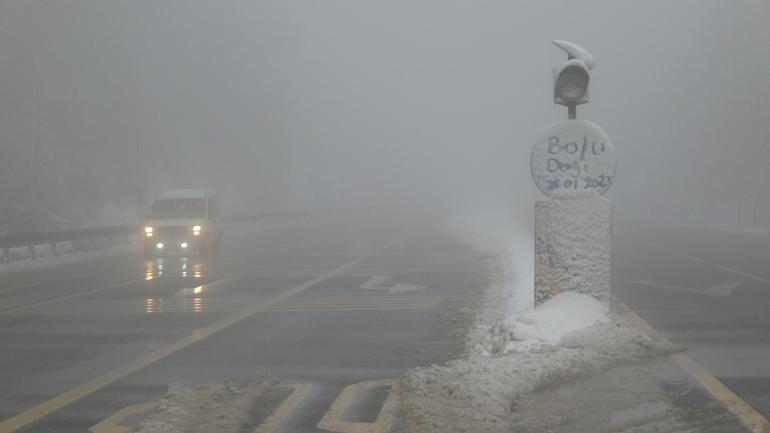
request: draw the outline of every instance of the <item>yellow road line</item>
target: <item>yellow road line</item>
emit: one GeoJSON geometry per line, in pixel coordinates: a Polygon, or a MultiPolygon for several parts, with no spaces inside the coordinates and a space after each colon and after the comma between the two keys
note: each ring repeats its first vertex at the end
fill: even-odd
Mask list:
{"type": "Polygon", "coordinates": [[[396,409],[396,398],[393,389],[395,381],[391,379],[384,379],[382,380],[373,380],[362,382],[347,386],[337,398],[318,424],[319,428],[333,432],[348,433],[388,433],[391,429],[392,424],[396,409]],[[375,421],[371,423],[346,421],[342,419],[343,415],[357,394],[362,390],[388,386],[392,387],[375,421]]]}
{"type": "MultiPolygon", "coordinates": [[[[770,433],[770,422],[746,402],[737,395],[699,364],[688,353],[680,353],[672,356],[673,360],[713,396],[718,400],[753,433],[770,433]]],[[[658,332],[655,328],[615,297],[614,301],[624,310],[623,315],[653,335],[666,341],[670,341],[658,332]]]]}
{"type": "Polygon", "coordinates": [[[115,382],[143,368],[220,331],[229,327],[258,312],[263,311],[282,300],[297,294],[312,286],[335,276],[380,251],[384,247],[380,247],[364,255],[359,257],[293,288],[264,300],[208,326],[194,332],[190,335],[173,342],[164,347],[123,365],[111,371],[65,392],[19,414],[0,422],[0,433],[11,433],[115,382]]]}
{"type": "Polygon", "coordinates": [[[156,400],[155,402],[137,404],[126,407],[90,428],[89,431],[93,433],[131,433],[134,429],[129,427],[121,426],[119,423],[130,416],[149,412],[155,410],[159,404],[156,400]]]}
{"type": "Polygon", "coordinates": [[[85,295],[114,289],[146,281],[143,279],[134,280],[111,285],[104,287],[85,291],[49,300],[9,309],[0,311],[0,315],[3,315],[17,312],[36,307],[66,300],[85,295]]]}
{"type": "Polygon", "coordinates": [[[306,397],[312,388],[312,384],[290,384],[283,386],[293,388],[292,392],[271,415],[267,418],[255,429],[253,433],[273,433],[276,429],[296,406],[306,397]]]}

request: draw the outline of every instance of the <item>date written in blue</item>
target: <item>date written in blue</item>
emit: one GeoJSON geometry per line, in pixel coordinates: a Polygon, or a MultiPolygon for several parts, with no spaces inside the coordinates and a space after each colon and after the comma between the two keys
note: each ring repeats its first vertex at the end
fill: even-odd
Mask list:
{"type": "Polygon", "coordinates": [[[578,190],[595,189],[604,189],[609,187],[612,182],[612,176],[601,175],[595,178],[588,176],[582,179],[568,179],[564,180],[560,179],[549,179],[546,186],[549,191],[560,189],[578,190]]]}

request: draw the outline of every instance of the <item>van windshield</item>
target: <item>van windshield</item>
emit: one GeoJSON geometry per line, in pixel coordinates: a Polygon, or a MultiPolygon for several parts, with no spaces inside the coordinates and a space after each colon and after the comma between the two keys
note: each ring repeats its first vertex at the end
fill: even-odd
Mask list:
{"type": "Polygon", "coordinates": [[[204,199],[161,199],[154,202],[149,216],[154,219],[196,218],[205,218],[205,203],[204,199]]]}

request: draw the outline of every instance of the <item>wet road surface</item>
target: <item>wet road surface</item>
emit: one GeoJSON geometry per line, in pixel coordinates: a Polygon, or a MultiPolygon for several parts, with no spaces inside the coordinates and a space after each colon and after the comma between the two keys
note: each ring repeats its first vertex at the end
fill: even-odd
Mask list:
{"type": "MultiPolygon", "coordinates": [[[[461,302],[466,292],[486,285],[482,267],[464,247],[434,231],[427,222],[393,222],[385,218],[360,220],[341,218],[253,232],[241,229],[229,234],[222,254],[211,258],[168,257],[145,260],[138,253],[73,265],[0,275],[0,339],[4,348],[0,363],[0,420],[0,431],[49,432],[84,432],[126,407],[156,401],[164,395],[169,383],[212,384],[269,376],[281,381],[265,398],[261,422],[280,411],[285,418],[261,430],[318,431],[321,418],[328,428],[360,428],[386,422],[378,419],[394,380],[407,368],[447,360],[461,350],[460,322],[446,314],[451,304],[461,302]],[[325,415],[335,406],[345,410],[345,418],[325,415]],[[294,401],[297,406],[280,409],[282,403],[294,401]],[[288,399],[295,391],[304,398],[288,399]]],[[[124,424],[118,424],[99,431],[118,433],[124,424]]]]}
{"type": "MultiPolygon", "coordinates": [[[[170,383],[211,384],[272,376],[278,383],[261,397],[250,429],[260,432],[387,432],[398,420],[393,411],[391,386],[405,369],[445,361],[460,353],[466,317],[453,313],[465,305],[467,294],[488,284],[479,259],[459,243],[431,229],[431,222],[392,217],[348,216],[254,230],[241,227],[228,233],[222,254],[212,257],[172,257],[145,259],[137,253],[48,268],[0,273],[0,341],[4,350],[0,362],[0,431],[121,433],[141,419],[142,412],[164,395],[170,383]]],[[[770,243],[763,237],[635,224],[625,228],[621,222],[615,230],[614,287],[617,296],[671,340],[687,347],[694,358],[759,412],[770,416],[770,265],[770,243]]],[[[715,403],[702,391],[675,394],[682,406],[709,407],[715,403]]],[[[674,387],[688,382],[680,370],[659,381],[674,387]]]]}
{"type": "Polygon", "coordinates": [[[766,418],[770,417],[770,235],[745,234],[658,224],[620,222],[614,229],[615,239],[613,289],[617,296],[670,340],[685,347],[693,359],[766,418]]]}

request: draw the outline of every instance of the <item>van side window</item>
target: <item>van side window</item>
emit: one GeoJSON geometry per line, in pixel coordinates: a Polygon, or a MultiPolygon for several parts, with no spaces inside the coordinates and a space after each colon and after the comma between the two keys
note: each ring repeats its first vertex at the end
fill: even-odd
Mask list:
{"type": "Polygon", "coordinates": [[[217,218],[219,215],[219,205],[218,201],[216,197],[209,197],[208,202],[208,214],[210,219],[217,218]]]}

